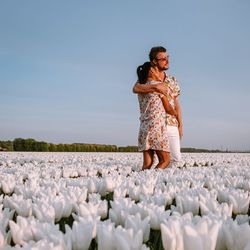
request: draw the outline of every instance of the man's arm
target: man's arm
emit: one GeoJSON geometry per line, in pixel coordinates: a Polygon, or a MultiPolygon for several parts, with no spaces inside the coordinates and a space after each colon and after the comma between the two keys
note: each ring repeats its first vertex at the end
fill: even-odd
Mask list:
{"type": "Polygon", "coordinates": [[[177,113],[177,116],[176,117],[178,121],[178,127],[180,139],[182,138],[183,134],[183,127],[182,118],[181,109],[178,99],[178,98],[177,96],[174,100],[175,109],[177,113]]]}
{"type": "Polygon", "coordinates": [[[164,95],[166,95],[168,94],[167,87],[164,83],[152,84],[141,84],[137,82],[136,82],[133,88],[133,93],[140,94],[152,93],[155,92],[160,93],[164,95]]]}

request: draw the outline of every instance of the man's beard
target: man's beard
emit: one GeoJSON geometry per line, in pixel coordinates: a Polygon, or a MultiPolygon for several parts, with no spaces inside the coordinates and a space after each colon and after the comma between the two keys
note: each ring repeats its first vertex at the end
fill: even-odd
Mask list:
{"type": "Polygon", "coordinates": [[[168,70],[169,66],[167,65],[168,66],[159,67],[159,69],[163,71],[168,70]]]}

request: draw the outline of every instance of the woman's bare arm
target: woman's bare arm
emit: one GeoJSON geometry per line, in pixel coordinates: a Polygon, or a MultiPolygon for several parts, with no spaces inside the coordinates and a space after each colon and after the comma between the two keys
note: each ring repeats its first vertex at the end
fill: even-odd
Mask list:
{"type": "Polygon", "coordinates": [[[139,94],[143,94],[156,92],[156,90],[155,85],[151,84],[141,84],[137,82],[134,86],[133,89],[133,93],[139,94]]]}
{"type": "Polygon", "coordinates": [[[166,96],[163,96],[161,99],[165,110],[167,114],[169,114],[177,117],[177,112],[170,104],[166,96]]]}
{"type": "Polygon", "coordinates": [[[134,86],[133,89],[133,93],[140,94],[152,93],[155,92],[160,93],[164,95],[166,95],[168,94],[167,87],[164,83],[152,84],[141,84],[137,82],[134,86]]]}

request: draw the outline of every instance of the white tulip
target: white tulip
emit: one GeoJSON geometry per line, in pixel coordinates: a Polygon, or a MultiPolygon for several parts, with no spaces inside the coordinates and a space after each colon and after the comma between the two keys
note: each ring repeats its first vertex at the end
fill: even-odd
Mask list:
{"type": "Polygon", "coordinates": [[[101,200],[98,206],[97,215],[101,216],[102,220],[103,219],[107,218],[108,212],[108,202],[105,200],[102,201],[101,200]]]}
{"type": "Polygon", "coordinates": [[[186,195],[179,195],[177,196],[176,197],[176,206],[179,210],[180,213],[184,213],[191,212],[195,215],[197,215],[199,211],[199,204],[198,197],[186,195]]]}
{"type": "Polygon", "coordinates": [[[10,208],[15,210],[17,214],[24,217],[28,217],[32,215],[32,203],[31,199],[27,199],[26,201],[22,195],[18,195],[14,194],[10,197],[9,196],[5,196],[3,203],[4,203],[5,207],[10,207],[10,208]]]}
{"type": "Polygon", "coordinates": [[[77,211],[80,216],[84,217],[91,216],[95,216],[93,217],[97,216],[98,212],[98,208],[99,204],[96,204],[84,202],[84,203],[79,204],[78,210],[77,211]]]}
{"type": "Polygon", "coordinates": [[[228,250],[242,249],[246,248],[249,243],[250,245],[250,237],[249,239],[250,231],[250,227],[248,223],[246,223],[239,225],[232,221],[230,221],[230,222],[224,225],[223,228],[225,236],[226,245],[228,250]]]}
{"type": "Polygon", "coordinates": [[[217,200],[215,200],[211,198],[200,196],[200,200],[199,203],[200,207],[201,215],[206,215],[210,213],[212,213],[223,216],[224,215],[228,217],[230,217],[232,216],[233,204],[223,203],[218,203],[217,200]]]}
{"type": "Polygon", "coordinates": [[[10,245],[11,241],[11,233],[9,230],[6,234],[6,231],[0,228],[0,249],[6,249],[4,248],[8,245],[10,245]]]}
{"type": "Polygon", "coordinates": [[[30,249],[35,250],[61,250],[65,249],[64,243],[63,245],[62,243],[54,244],[53,242],[49,242],[45,239],[40,241],[39,240],[36,244],[35,242],[34,246],[30,249]]]}
{"type": "Polygon", "coordinates": [[[184,249],[198,249],[211,250],[215,249],[218,233],[220,224],[216,222],[209,223],[208,221],[201,219],[197,225],[189,224],[184,225],[183,230],[184,245],[184,249]]]}
{"type": "Polygon", "coordinates": [[[0,205],[0,231],[5,232],[7,228],[9,221],[10,220],[12,220],[13,216],[15,211],[13,210],[8,209],[10,208],[4,208],[3,210],[3,205],[0,205]]]}
{"type": "Polygon", "coordinates": [[[15,181],[15,177],[11,175],[9,176],[8,176],[4,178],[3,179],[1,182],[1,188],[3,193],[5,194],[9,194],[13,193],[16,183],[15,181]]]}
{"type": "Polygon", "coordinates": [[[112,209],[109,209],[109,218],[110,218],[112,222],[114,222],[116,226],[119,225],[124,225],[124,219],[121,214],[123,210],[124,211],[127,212],[131,214],[135,214],[136,212],[136,207],[135,202],[128,198],[121,198],[114,201],[110,201],[112,209]]]}
{"type": "Polygon", "coordinates": [[[71,202],[64,195],[60,195],[53,198],[53,200],[51,200],[51,204],[54,208],[55,212],[55,220],[56,222],[60,220],[61,218],[65,218],[69,217],[72,211],[73,206],[71,202]]]}
{"type": "Polygon", "coordinates": [[[164,206],[159,207],[155,205],[151,204],[150,205],[148,204],[146,208],[145,207],[148,217],[149,215],[150,221],[150,227],[155,230],[160,230],[160,223],[161,223],[166,219],[169,217],[171,210],[165,211],[164,206]]]}
{"type": "Polygon", "coordinates": [[[114,233],[114,224],[110,223],[109,224],[99,223],[97,226],[97,235],[98,249],[101,250],[115,250],[114,233]]]}
{"type": "Polygon", "coordinates": [[[216,248],[214,249],[219,250],[228,250],[226,244],[224,229],[225,225],[222,223],[226,221],[217,221],[220,222],[222,224],[219,229],[216,243],[216,248]]]}
{"type": "Polygon", "coordinates": [[[103,181],[104,182],[105,190],[108,192],[113,192],[116,185],[115,186],[115,182],[114,179],[110,176],[106,177],[105,177],[103,181]]]}
{"type": "Polygon", "coordinates": [[[169,197],[171,196],[167,196],[164,194],[156,194],[152,196],[154,204],[159,205],[157,206],[162,206],[167,207],[165,206],[169,203],[170,204],[172,203],[172,199],[169,197]],[[171,200],[171,203],[170,202],[171,200]]]}
{"type": "Polygon", "coordinates": [[[42,203],[42,201],[37,204],[33,204],[33,213],[38,220],[42,222],[50,222],[54,223],[55,219],[55,210],[53,206],[48,204],[47,202],[43,201],[42,203]]]}
{"type": "Polygon", "coordinates": [[[154,191],[154,187],[155,183],[153,182],[149,183],[142,184],[140,188],[141,188],[143,194],[148,195],[153,195],[154,191]]]}
{"type": "Polygon", "coordinates": [[[183,226],[180,220],[180,218],[175,217],[173,218],[168,220],[164,220],[164,222],[160,225],[162,240],[163,246],[165,250],[183,250],[184,248],[183,236],[182,227],[183,226]]]}
{"type": "Polygon", "coordinates": [[[70,229],[69,225],[66,224],[65,227],[64,241],[65,243],[65,250],[71,250],[73,245],[72,240],[72,236],[73,238],[72,233],[73,235],[71,228],[70,229]]]}
{"type": "Polygon", "coordinates": [[[228,197],[230,202],[233,204],[233,213],[236,214],[247,214],[249,207],[250,198],[248,194],[249,193],[230,193],[228,197]]]}
{"type": "Polygon", "coordinates": [[[35,241],[37,241],[37,242],[45,239],[49,242],[53,243],[55,245],[65,245],[65,242],[63,233],[60,231],[59,230],[59,226],[57,223],[55,226],[55,224],[40,222],[36,220],[34,220],[30,222],[30,223],[32,227],[33,236],[35,241]]]}
{"type": "Polygon", "coordinates": [[[229,201],[229,197],[228,197],[230,193],[230,190],[225,189],[221,190],[219,188],[218,193],[218,200],[220,203],[224,202],[228,203],[229,201]]]}
{"type": "Polygon", "coordinates": [[[34,196],[40,192],[40,187],[38,183],[39,183],[39,177],[35,177],[32,179],[28,179],[25,183],[25,185],[16,185],[15,190],[15,194],[20,195],[21,195],[27,199],[27,198],[30,199],[34,196]]]}
{"type": "Polygon", "coordinates": [[[62,192],[68,200],[72,201],[72,203],[80,203],[86,201],[88,190],[87,188],[81,188],[77,186],[76,187],[70,186],[66,188],[65,188],[62,192]]]}
{"type": "Polygon", "coordinates": [[[12,238],[14,243],[19,245],[23,245],[31,240],[34,240],[34,237],[32,227],[30,224],[30,222],[26,219],[20,216],[17,216],[17,220],[16,224],[14,221],[9,221],[9,224],[12,238]]]}
{"type": "Polygon", "coordinates": [[[170,195],[166,195],[162,193],[156,193],[152,196],[144,195],[140,195],[140,201],[142,201],[146,203],[153,203],[158,206],[163,206],[165,207],[168,203],[170,204],[172,203],[172,199],[170,197],[170,195]],[[171,202],[169,201],[171,200],[171,202]]]}
{"type": "Polygon", "coordinates": [[[121,225],[125,224],[124,223],[122,219],[121,214],[122,210],[118,211],[114,209],[110,209],[109,212],[109,217],[113,223],[115,223],[116,226],[121,225]]]}
{"type": "Polygon", "coordinates": [[[99,184],[96,179],[94,179],[90,178],[88,181],[88,193],[92,193],[97,192],[98,188],[99,188],[99,184]]]}
{"type": "Polygon", "coordinates": [[[140,230],[135,233],[131,228],[129,229],[125,229],[120,226],[119,226],[115,229],[114,233],[116,248],[116,249],[123,250],[134,250],[141,249],[143,242],[143,234],[142,230],[140,230]]]}
{"type": "Polygon", "coordinates": [[[137,202],[138,201],[139,201],[140,194],[141,190],[140,186],[130,186],[128,189],[128,194],[131,199],[137,202]]]}
{"type": "Polygon", "coordinates": [[[149,240],[150,228],[150,223],[149,225],[150,218],[148,217],[144,218],[144,220],[141,219],[141,215],[138,213],[135,215],[131,215],[126,217],[125,222],[125,228],[127,229],[131,228],[136,232],[140,230],[142,230],[143,234],[143,242],[147,242],[149,240]]]}
{"type": "Polygon", "coordinates": [[[195,229],[199,235],[203,243],[204,249],[207,250],[211,250],[215,249],[216,244],[219,230],[221,226],[222,223],[216,220],[212,220],[208,218],[210,217],[202,217],[199,222],[195,225],[195,229]]]}
{"type": "Polygon", "coordinates": [[[73,208],[73,206],[72,202],[67,198],[69,197],[65,197],[64,200],[65,200],[62,216],[64,218],[68,218],[72,212],[73,208]]]}
{"type": "Polygon", "coordinates": [[[92,203],[96,203],[95,204],[99,203],[99,202],[101,199],[101,195],[98,193],[92,193],[88,195],[88,201],[92,203]]]}
{"type": "Polygon", "coordinates": [[[91,242],[92,238],[93,225],[92,224],[88,222],[86,223],[75,221],[74,222],[72,228],[72,249],[75,250],[88,250],[89,247],[91,242]]]}
{"type": "Polygon", "coordinates": [[[184,225],[183,229],[184,247],[185,250],[202,249],[200,250],[204,249],[203,243],[196,230],[190,225],[184,225]]]}
{"type": "Polygon", "coordinates": [[[91,216],[83,217],[73,214],[72,215],[73,219],[78,222],[80,222],[84,224],[91,224],[93,229],[92,230],[92,237],[93,239],[96,238],[97,230],[97,223],[101,222],[100,221],[101,216],[100,218],[100,216],[91,216]]]}
{"type": "Polygon", "coordinates": [[[219,208],[219,214],[223,215],[222,216],[224,215],[228,217],[231,217],[232,216],[233,208],[233,204],[222,203],[220,204],[218,210],[219,208]]]}
{"type": "Polygon", "coordinates": [[[177,248],[176,246],[177,242],[176,244],[176,239],[175,234],[169,227],[162,223],[160,226],[162,239],[162,243],[164,248],[164,250],[176,250],[177,248]]]}
{"type": "Polygon", "coordinates": [[[210,214],[208,213],[215,211],[218,207],[219,204],[218,203],[216,200],[211,199],[207,200],[204,196],[204,199],[202,199],[199,201],[199,205],[202,217],[204,215],[210,214]]]}
{"type": "MultiPolygon", "coordinates": [[[[20,248],[17,246],[15,246],[14,250],[18,249],[23,250],[61,250],[65,249],[64,245],[58,244],[55,245],[53,242],[48,242],[48,240],[44,239],[37,242],[31,241],[23,246],[24,247],[20,248]]],[[[8,248],[5,250],[10,250],[13,248],[8,248]]]]}
{"type": "Polygon", "coordinates": [[[114,189],[114,199],[123,198],[125,197],[128,191],[127,188],[123,187],[118,187],[114,189]]]}

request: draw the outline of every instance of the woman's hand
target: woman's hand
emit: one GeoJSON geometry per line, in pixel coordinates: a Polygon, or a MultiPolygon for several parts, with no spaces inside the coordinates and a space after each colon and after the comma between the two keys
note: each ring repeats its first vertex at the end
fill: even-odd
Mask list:
{"type": "Polygon", "coordinates": [[[154,86],[156,90],[156,92],[160,93],[166,96],[170,95],[169,94],[169,92],[166,84],[162,82],[162,83],[155,84],[154,86]]]}

